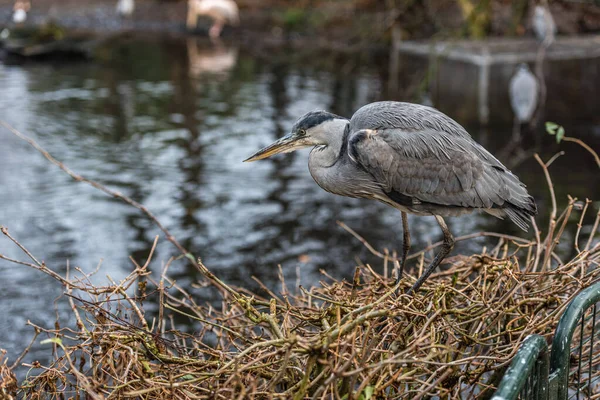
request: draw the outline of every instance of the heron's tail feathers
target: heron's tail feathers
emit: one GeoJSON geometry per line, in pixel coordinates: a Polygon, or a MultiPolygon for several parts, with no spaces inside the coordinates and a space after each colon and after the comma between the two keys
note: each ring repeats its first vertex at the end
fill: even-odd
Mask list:
{"type": "Polygon", "coordinates": [[[526,232],[528,231],[529,225],[530,217],[537,215],[537,207],[535,201],[533,197],[528,195],[524,204],[518,205],[511,203],[506,203],[506,207],[503,207],[505,214],[520,228],[526,232]]]}
{"type": "Polygon", "coordinates": [[[529,225],[530,217],[537,215],[537,207],[532,196],[527,195],[526,202],[521,206],[508,202],[501,206],[489,209],[485,209],[486,212],[500,219],[504,219],[504,217],[508,216],[508,218],[520,228],[526,232],[528,231],[529,225]]]}

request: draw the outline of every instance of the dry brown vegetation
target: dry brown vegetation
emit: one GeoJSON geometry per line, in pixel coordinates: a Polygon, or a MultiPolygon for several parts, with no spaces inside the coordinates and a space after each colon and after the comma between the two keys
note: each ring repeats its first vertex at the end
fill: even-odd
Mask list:
{"type": "MultiPolygon", "coordinates": [[[[114,398],[175,399],[210,398],[345,398],[364,399],[380,397],[418,399],[433,395],[468,398],[487,398],[524,338],[533,332],[550,338],[565,306],[581,290],[599,279],[600,244],[593,238],[600,221],[600,214],[595,216],[591,233],[581,233],[581,226],[591,202],[570,199],[566,208],[558,213],[546,164],[537,158],[548,180],[554,207],[544,231],[534,225],[534,240],[483,232],[498,239],[496,247],[468,256],[460,255],[450,258],[444,270],[433,275],[416,295],[397,295],[391,272],[398,262],[391,254],[378,252],[355,233],[351,232],[382,260],[382,275],[368,265],[358,266],[351,282],[338,282],[326,276],[319,286],[308,288],[289,288],[283,278],[281,292],[262,297],[222,282],[196,258],[191,256],[145,207],[101,185],[75,174],[32,141],[13,130],[75,179],[90,184],[138,208],[158,224],[182,255],[167,262],[158,277],[150,274],[150,266],[159,263],[151,258],[158,237],[146,262],[137,264],[129,277],[102,287],[93,286],[89,275],[77,270],[61,277],[32,254],[3,227],[3,236],[21,248],[29,262],[0,258],[48,274],[63,285],[76,322],[73,326],[36,327],[32,344],[42,335],[47,337],[55,358],[49,365],[24,365],[31,369],[26,380],[17,382],[12,371],[22,362],[20,358],[11,365],[0,358],[0,400],[19,395],[31,398],[87,397],[93,399],[114,398]],[[169,278],[170,264],[184,261],[192,263],[205,277],[199,284],[215,288],[223,298],[220,310],[209,304],[198,304],[192,295],[169,278]],[[192,334],[179,330],[172,316],[177,314],[193,320],[196,331],[192,334]],[[567,261],[554,252],[559,242],[568,242],[577,254],[567,261]],[[143,302],[155,296],[160,309],[151,318],[145,315],[143,302]],[[576,237],[564,237],[567,224],[577,224],[576,237]]],[[[436,244],[412,256],[416,270],[400,282],[400,292],[411,286],[436,244]]]]}

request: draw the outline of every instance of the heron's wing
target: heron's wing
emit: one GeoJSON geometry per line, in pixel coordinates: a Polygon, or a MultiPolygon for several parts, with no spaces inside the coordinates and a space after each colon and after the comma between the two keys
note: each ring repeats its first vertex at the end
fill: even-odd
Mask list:
{"type": "Polygon", "coordinates": [[[351,159],[372,175],[379,182],[386,193],[395,193],[422,202],[446,206],[489,209],[493,208],[530,207],[533,200],[527,193],[523,184],[493,156],[471,139],[453,136],[447,133],[429,130],[410,132],[397,129],[369,130],[363,129],[350,134],[348,145],[348,152],[351,159]]]}
{"type": "Polygon", "coordinates": [[[466,139],[470,139],[468,132],[458,123],[438,110],[431,107],[410,103],[390,101],[383,101],[365,105],[355,112],[350,121],[350,126],[351,132],[366,129],[386,130],[390,129],[408,132],[416,132],[430,130],[445,133],[453,137],[461,137],[466,139]]]}

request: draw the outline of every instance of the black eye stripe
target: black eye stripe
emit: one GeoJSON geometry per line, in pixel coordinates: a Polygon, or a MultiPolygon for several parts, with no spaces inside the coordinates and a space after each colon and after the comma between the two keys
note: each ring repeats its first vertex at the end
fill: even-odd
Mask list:
{"type": "Polygon", "coordinates": [[[295,131],[300,132],[301,128],[305,130],[317,126],[326,121],[332,120],[336,118],[343,118],[334,114],[324,111],[311,111],[303,116],[294,124],[293,129],[295,131]]]}

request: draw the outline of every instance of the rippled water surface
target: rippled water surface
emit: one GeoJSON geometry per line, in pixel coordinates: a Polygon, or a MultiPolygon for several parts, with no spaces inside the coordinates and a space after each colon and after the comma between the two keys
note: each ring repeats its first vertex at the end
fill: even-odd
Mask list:
{"type": "MultiPolygon", "coordinates": [[[[372,263],[379,271],[382,265],[335,222],[344,221],[377,248],[401,249],[400,213],[379,203],[332,196],[316,186],[307,170],[308,150],[250,164],[241,162],[254,151],[288,132],[297,116],[320,107],[347,116],[363,104],[382,99],[418,101],[426,63],[406,62],[400,92],[390,93],[387,82],[387,60],[369,55],[294,54],[290,49],[275,49],[264,55],[228,44],[217,47],[190,39],[168,41],[131,39],[104,47],[96,62],[0,64],[0,117],[39,142],[49,152],[77,172],[117,190],[146,205],[190,251],[227,282],[255,289],[254,276],[276,289],[279,264],[294,288],[297,277],[304,286],[318,283],[321,268],[337,278],[350,277],[357,259],[372,263]]],[[[84,184],[75,182],[24,142],[2,129],[0,135],[0,223],[52,269],[64,275],[68,264],[90,272],[102,263],[94,279],[99,283],[122,278],[133,269],[129,256],[143,263],[155,236],[163,234],[140,212],[84,184]]],[[[65,298],[56,301],[64,289],[51,279],[35,271],[2,261],[0,265],[0,347],[9,350],[12,360],[31,338],[32,330],[25,322],[52,326],[57,311],[63,324],[70,321],[65,298]]],[[[575,145],[565,143],[560,148],[542,133],[525,138],[524,149],[541,143],[540,151],[546,159],[560,149],[567,151],[551,167],[559,199],[564,200],[567,193],[581,197],[600,198],[600,180],[592,159],[575,145]]],[[[450,219],[449,226],[456,236],[479,231],[497,231],[519,235],[517,227],[484,214],[450,219]]],[[[540,207],[542,222],[548,214],[547,187],[539,167],[530,156],[513,169],[530,188],[540,207]]],[[[510,126],[468,127],[471,134],[493,152],[500,152],[511,131],[510,126]]],[[[441,237],[433,218],[410,218],[414,249],[441,237]]],[[[598,148],[598,121],[568,121],[567,132],[598,148]]],[[[173,264],[169,273],[185,286],[197,279],[197,273],[182,261],[173,264]]],[[[157,272],[175,251],[162,237],[151,267],[157,272]]],[[[0,238],[0,254],[23,260],[27,257],[5,238],[0,238]]],[[[480,251],[482,246],[496,243],[480,238],[461,243],[455,252],[480,251]]],[[[30,360],[44,355],[43,346],[35,345],[30,360]]],[[[202,298],[202,288],[193,291],[202,298]]],[[[511,155],[501,160],[510,164],[511,155]]]]}

